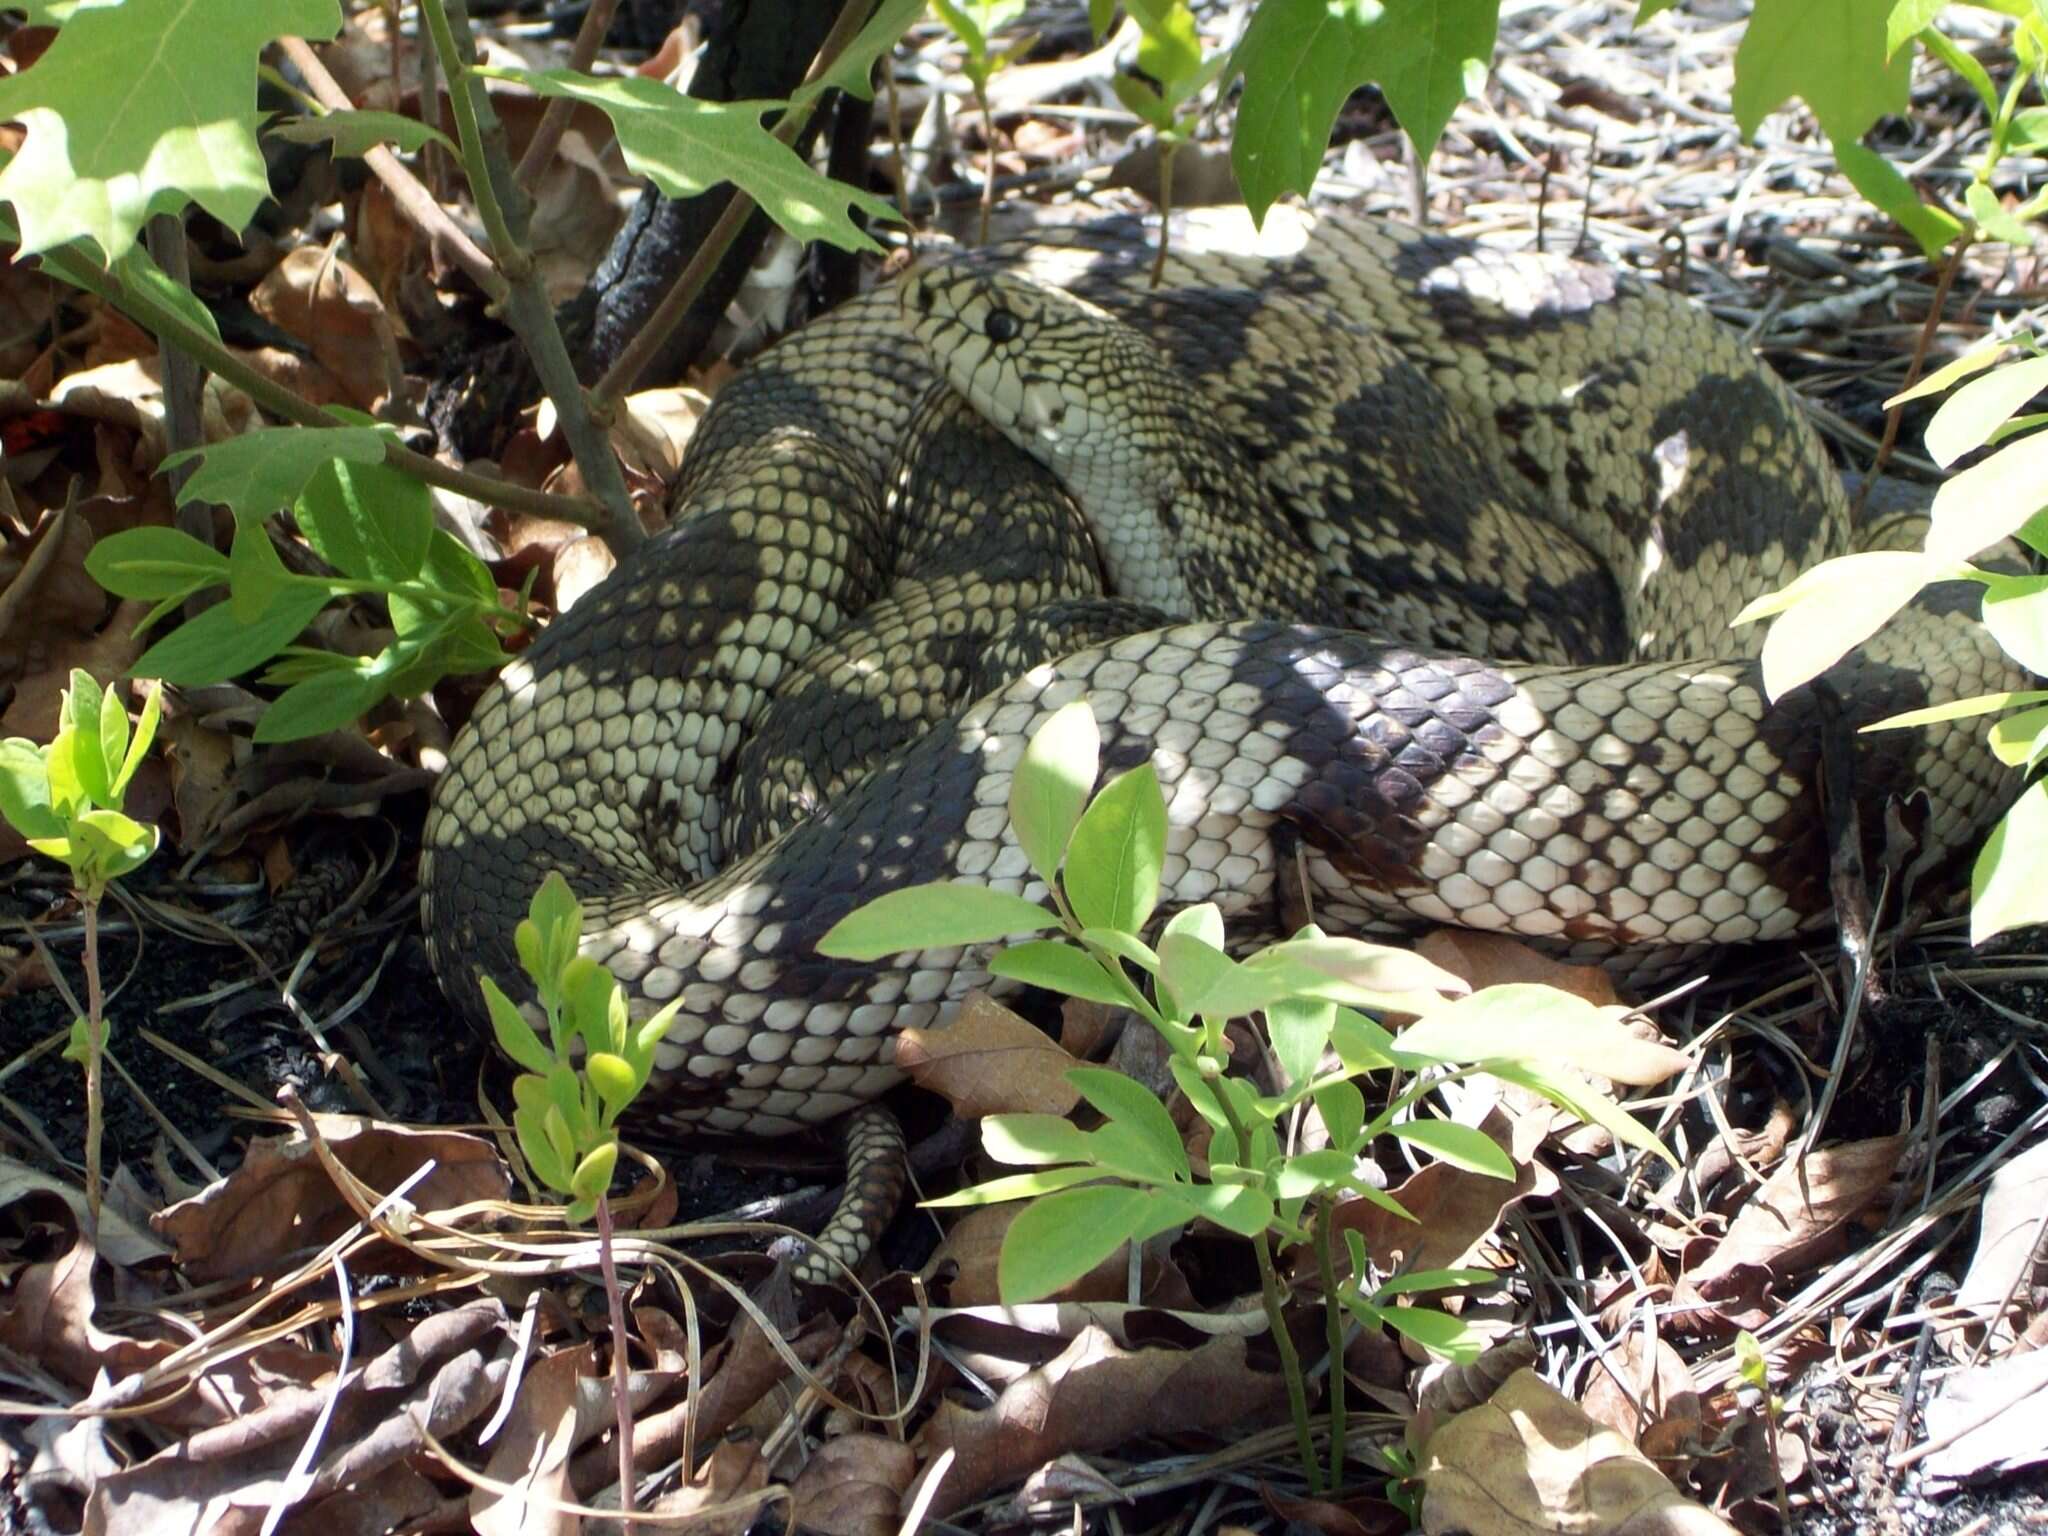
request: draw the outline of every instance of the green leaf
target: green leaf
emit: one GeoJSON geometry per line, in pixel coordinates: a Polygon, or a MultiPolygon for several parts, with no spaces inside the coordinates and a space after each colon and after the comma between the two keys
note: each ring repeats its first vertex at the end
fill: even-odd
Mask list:
{"type": "Polygon", "coordinates": [[[1973,945],[2012,928],[2048,921],[2048,881],[2041,878],[2042,851],[2048,848],[2048,781],[2037,781],[2028,787],[1990,834],[1972,869],[1970,934],[1973,945]]]}
{"type": "Polygon", "coordinates": [[[1945,7],[1949,0],[1894,0],[1886,22],[1885,55],[1888,60],[1925,28],[1930,25],[1945,7]]]}
{"type": "Polygon", "coordinates": [[[51,807],[66,822],[90,806],[89,797],[79,773],[75,727],[67,725],[60,728],[43,757],[51,807]]]}
{"type": "MultiPolygon", "coordinates": [[[[571,1193],[570,1180],[573,1166],[566,1155],[558,1151],[550,1133],[551,1116],[558,1121],[560,1115],[543,1102],[521,1105],[514,1113],[514,1126],[522,1151],[537,1178],[549,1188],[564,1194],[571,1193]]],[[[538,1086],[540,1079],[515,1080],[515,1092],[520,1081],[530,1081],[538,1086]]]]}
{"type": "Polygon", "coordinates": [[[1186,1200],[1193,1211],[1227,1230],[1246,1237],[1254,1237],[1266,1231],[1273,1222],[1275,1214],[1274,1199],[1261,1189],[1249,1184],[1207,1184],[1174,1192],[1186,1200]]]}
{"type": "Polygon", "coordinates": [[[175,318],[206,339],[221,341],[217,320],[189,286],[171,279],[159,266],[144,245],[135,244],[112,264],[111,272],[123,290],[122,310],[152,328],[167,318],[175,318]]]}
{"type": "Polygon", "coordinates": [[[1075,700],[1056,711],[1030,738],[1013,771],[1008,804],[1010,823],[1034,870],[1050,886],[1053,882],[1095,779],[1099,753],[1099,734],[1093,711],[1085,700],[1075,700]]]}
{"type": "Polygon", "coordinates": [[[1356,1148],[1364,1123],[1365,1116],[1363,1096],[1356,1084],[1346,1079],[1324,1084],[1315,1090],[1312,1097],[1333,1148],[1348,1152],[1356,1148]]]}
{"type": "Polygon", "coordinates": [[[1267,947],[1243,962],[1246,973],[1278,979],[1293,996],[1317,998],[1357,1007],[1385,1008],[1417,1014],[1441,1006],[1442,997],[1470,990],[1466,982],[1408,950],[1327,934],[1311,928],[1293,938],[1267,947]]]}
{"type": "Polygon", "coordinates": [[[1203,62],[1203,49],[1195,19],[1185,0],[1126,0],[1126,10],[1139,25],[1140,37],[1136,58],[1138,70],[1167,86],[1169,93],[1199,72],[1203,62]]]}
{"type": "Polygon", "coordinates": [[[1529,983],[1498,984],[1435,1009],[1402,1032],[1398,1043],[1404,1052],[1444,1062],[1512,1061],[1563,1064],[1612,1079],[1638,1085],[1659,1082],[1684,1069],[1686,1057],[1669,1047],[1636,1037],[1610,1012],[1560,989],[1529,983]]]}
{"type": "Polygon", "coordinates": [[[79,238],[92,240],[109,262],[131,247],[143,222],[155,212],[176,213],[194,200],[234,233],[246,226],[269,191],[257,138],[256,69],[260,53],[277,36],[329,39],[342,21],[337,0],[125,0],[124,5],[79,7],[35,65],[0,81],[0,119],[20,122],[26,134],[21,147],[0,173],[0,197],[15,206],[24,256],[79,238]]]}
{"type": "Polygon", "coordinates": [[[1355,1160],[1349,1152],[1332,1147],[1310,1152],[1286,1159],[1276,1173],[1274,1192],[1281,1199],[1306,1198],[1325,1191],[1346,1188],[1358,1175],[1355,1160]]]}
{"type": "Polygon", "coordinates": [[[1883,402],[1887,410],[1919,398],[1944,393],[1958,383],[2005,359],[2013,350],[2009,341],[1995,339],[1978,345],[1883,402]]]}
{"type": "Polygon", "coordinates": [[[226,581],[229,568],[226,555],[174,528],[151,526],[120,531],[99,540],[85,558],[86,570],[102,587],[117,597],[155,600],[163,598],[181,599],[192,592],[226,581]]]}
{"type": "Polygon", "coordinates": [[[1270,1042],[1287,1087],[1298,1088],[1312,1080],[1329,1041],[1335,1018],[1336,1003],[1312,998],[1284,998],[1267,1005],[1265,1014],[1270,1042]]]}
{"type": "Polygon", "coordinates": [[[1395,1048],[1393,1035],[1383,1026],[1351,1009],[1339,1007],[1333,1026],[1331,1044],[1348,1072],[1359,1073],[1422,1065],[1423,1061],[1395,1048]]]}
{"type": "Polygon", "coordinates": [[[770,101],[714,102],[683,96],[659,81],[636,76],[597,78],[562,69],[537,73],[485,67],[479,73],[525,85],[541,95],[583,102],[604,111],[612,120],[629,169],[649,179],[669,198],[692,197],[722,182],[733,182],[747,192],[778,226],[800,241],[822,240],[846,250],[874,251],[880,248],[854,225],[846,210],[856,206],[877,220],[894,221],[896,209],[885,199],[825,177],[763,127],[762,117],[784,104],[770,101]]]}
{"type": "Polygon", "coordinates": [[[1156,974],[1160,965],[1156,952],[1134,936],[1118,930],[1084,927],[1080,935],[1082,942],[1130,963],[1148,974],[1156,974]]]}
{"type": "Polygon", "coordinates": [[[253,432],[169,456],[164,466],[171,469],[197,456],[201,464],[178,491],[179,505],[197,501],[223,504],[233,509],[238,523],[258,521],[295,502],[312,477],[333,459],[365,464],[382,462],[390,438],[379,428],[364,426],[317,428],[294,426],[253,432]]]}
{"type": "Polygon", "coordinates": [[[1062,1166],[1003,1176],[982,1182],[944,1196],[920,1201],[921,1208],[974,1208],[1034,1197],[1103,1178],[1101,1170],[1086,1166],[1062,1166]]]}
{"type": "Polygon", "coordinates": [[[154,741],[161,714],[163,687],[160,682],[145,692],[142,712],[111,787],[110,803],[117,809],[123,803],[126,789],[154,741]]]}
{"type": "Polygon", "coordinates": [[[632,1065],[621,1056],[608,1051],[597,1051],[588,1055],[584,1063],[584,1071],[597,1091],[603,1110],[603,1124],[610,1125],[632,1101],[638,1090],[638,1083],[632,1065]]]}
{"type": "Polygon", "coordinates": [[[1936,411],[1923,436],[1930,457],[1944,468],[1987,442],[1995,431],[2048,386],[2048,355],[2017,359],[1962,385],[1936,411]]]}
{"type": "Polygon", "coordinates": [[[119,878],[146,862],[158,846],[160,831],[154,826],[145,826],[117,811],[93,808],[74,818],[69,827],[73,849],[75,870],[88,895],[96,894],[108,882],[119,878]]]}
{"type": "Polygon", "coordinates": [[[52,808],[44,750],[23,738],[0,739],[0,816],[24,838],[52,838],[62,833],[64,822],[52,808]]]}
{"type": "Polygon", "coordinates": [[[1491,1286],[1499,1283],[1501,1276],[1495,1271],[1477,1268],[1435,1268],[1410,1271],[1390,1278],[1374,1291],[1374,1301],[1383,1301],[1397,1296],[1444,1290],[1491,1286]]]}
{"type": "Polygon", "coordinates": [[[1047,1114],[1019,1114],[990,1115],[983,1119],[981,1131],[984,1150],[997,1161],[1014,1166],[1035,1166],[1072,1162],[1089,1163],[1093,1157],[1089,1134],[1064,1117],[1047,1114]]]}
{"type": "Polygon", "coordinates": [[[2034,708],[1995,722],[1990,728],[1987,739],[1994,756],[2008,767],[2030,769],[2048,752],[2048,708],[2034,708]]]}
{"type": "Polygon", "coordinates": [[[2018,577],[1986,572],[1982,618],[1986,629],[2004,650],[2027,671],[2038,676],[2048,672],[2048,577],[2034,576],[2018,577]]]}
{"type": "Polygon", "coordinates": [[[998,1263],[999,1297],[1004,1305],[1017,1305],[1043,1297],[1081,1278],[1127,1242],[1139,1242],[1187,1221],[1187,1207],[1172,1194],[1117,1186],[1091,1185],[1045,1195],[1020,1212],[1005,1235],[998,1263]]]}
{"type": "Polygon", "coordinates": [[[1291,192],[1306,195],[1318,171],[1342,103],[1359,86],[1376,80],[1420,158],[1427,159],[1456,105],[1467,95],[1471,63],[1483,70],[1493,55],[1499,0],[1262,0],[1234,53],[1231,69],[1244,75],[1244,88],[1233,140],[1232,161],[1254,220],[1261,220],[1274,199],[1291,192]]]}
{"type": "Polygon", "coordinates": [[[1184,908],[1170,917],[1162,930],[1162,938],[1168,935],[1182,935],[1198,939],[1213,948],[1223,950],[1225,943],[1225,929],[1219,906],[1213,902],[1203,902],[1184,908]]]}
{"type": "Polygon", "coordinates": [[[969,882],[937,882],[886,893],[840,920],[817,942],[817,953],[835,958],[869,962],[909,951],[982,943],[1039,932],[1056,924],[1056,915],[1044,907],[1018,896],[969,882]]]}
{"type": "Polygon", "coordinates": [[[196,687],[224,681],[249,672],[269,659],[302,632],[328,600],[328,592],[317,586],[293,586],[280,591],[258,619],[246,624],[237,620],[229,604],[222,603],[206,610],[149,648],[133,665],[133,676],[160,679],[179,687],[196,687]]]}
{"type": "Polygon", "coordinates": [[[127,755],[130,724],[125,706],[113,689],[103,691],[99,719],[99,731],[94,753],[102,779],[96,786],[96,800],[100,804],[116,810],[121,808],[123,781],[119,778],[127,755]]]}
{"type": "Polygon", "coordinates": [[[2033,236],[2025,223],[2006,208],[1996,193],[1983,183],[1972,183],[1965,190],[1965,202],[1975,223],[1990,239],[2025,248],[2032,244],[2033,236]]]}
{"type": "Polygon", "coordinates": [[[1912,236],[1930,261],[1961,233],[1962,224],[1946,212],[1923,203],[1912,184],[1889,160],[1848,137],[1831,140],[1837,164],[1860,194],[1912,236]]]}
{"type": "Polygon", "coordinates": [[[556,1065],[556,1057],[540,1040],[538,1035],[510,999],[489,976],[478,974],[478,984],[486,1003],[496,1041],[507,1056],[530,1072],[544,1076],[556,1065]]]}
{"type": "Polygon", "coordinates": [[[989,967],[993,974],[1070,996],[1118,1007],[1130,1006],[1131,992],[1127,985],[1120,984],[1092,955],[1066,942],[1051,940],[1033,940],[1009,946],[994,956],[989,967]]]}
{"type": "Polygon", "coordinates": [[[1153,766],[1149,760],[1113,778],[1090,803],[1073,830],[1062,887],[1084,928],[1109,928],[1135,934],[1141,931],[1156,906],[1164,853],[1167,821],[1165,805],[1153,766]]]}
{"type": "Polygon", "coordinates": [[[584,916],[580,903],[566,879],[559,871],[550,870],[530,900],[528,916],[535,926],[540,940],[541,965],[548,980],[561,980],[568,965],[576,957],[584,927],[584,916]]]}
{"type": "Polygon", "coordinates": [[[1880,116],[1904,114],[1908,105],[1910,57],[1886,59],[1886,24],[1894,0],[1757,0],[1735,57],[1734,111],[1740,132],[1749,138],[1765,116],[1795,96],[1805,100],[1833,143],[1855,142],[1880,116]]]}
{"type": "MultiPolygon", "coordinates": [[[[104,691],[90,673],[74,667],[69,674],[69,687],[63,698],[60,716],[63,728],[59,738],[68,742],[77,782],[86,800],[96,806],[110,803],[112,773],[102,749],[104,691]]],[[[117,766],[121,756],[117,753],[113,761],[117,766]]]]}
{"type": "Polygon", "coordinates": [[[350,727],[387,694],[385,680],[367,671],[336,671],[289,686],[263,713],[252,735],[256,743],[295,741],[350,727]]]}
{"type": "Polygon", "coordinates": [[[1516,1178],[1516,1168],[1511,1158],[1497,1143],[1476,1128],[1440,1119],[1421,1119],[1389,1126],[1390,1135],[1427,1150],[1439,1160],[1472,1173],[1508,1180],[1516,1178]]]}
{"type": "Polygon", "coordinates": [[[266,524],[261,522],[243,523],[237,522],[229,557],[229,606],[238,622],[250,622],[260,617],[288,587],[303,585],[285,567],[270,538],[266,524]]]}
{"type": "Polygon", "coordinates": [[[873,75],[876,62],[892,50],[924,12],[924,0],[883,0],[866,23],[823,75],[792,93],[792,105],[800,105],[830,89],[838,89],[866,101],[874,98],[873,75]]]}
{"type": "Polygon", "coordinates": [[[1119,103],[1146,124],[1161,132],[1172,129],[1175,119],[1174,110],[1154,88],[1135,76],[1118,73],[1111,78],[1111,88],[1119,103]]]}
{"type": "Polygon", "coordinates": [[[333,459],[316,470],[294,502],[295,519],[316,554],[343,574],[356,579],[392,583],[413,580],[420,572],[434,530],[431,495],[426,483],[379,460],[374,463],[333,459]]]}
{"type": "Polygon", "coordinates": [[[1459,1363],[1470,1362],[1484,1352],[1486,1339],[1458,1318],[1433,1308],[1397,1306],[1380,1309],[1380,1317],[1388,1326],[1434,1353],[1459,1363]]]}
{"type": "Polygon", "coordinates": [[[1889,715],[1862,728],[1868,731],[1895,731],[1909,725],[1936,725],[1941,721],[1959,721],[1974,715],[1997,715],[2001,709],[2012,709],[2018,705],[2037,705],[2048,700],[2048,688],[2029,688],[2023,692],[2008,692],[2004,694],[1975,694],[1970,698],[1952,698],[1941,705],[1930,705],[1925,709],[1909,709],[1905,715],[1889,715]]]}
{"type": "Polygon", "coordinates": [[[988,51],[988,40],[981,28],[964,7],[953,4],[951,0],[932,0],[932,10],[963,45],[970,66],[976,62],[985,63],[988,51]]]}
{"type": "MultiPolygon", "coordinates": [[[[1064,1074],[1085,1100],[1113,1125],[1127,1129],[1144,1152],[1141,1176],[1160,1182],[1185,1182],[1192,1176],[1184,1145],[1169,1113],[1150,1090],[1120,1071],[1078,1066],[1064,1074]]],[[[1102,1166],[1112,1166],[1105,1158],[1102,1166]]]]}
{"type": "Polygon", "coordinates": [[[391,144],[402,153],[413,153],[434,142],[459,159],[459,147],[444,134],[422,121],[393,112],[376,110],[333,110],[316,117],[296,118],[270,126],[266,131],[270,136],[301,144],[331,143],[332,153],[339,157],[360,157],[379,144],[391,144]]]}
{"type": "Polygon", "coordinates": [[[1531,1089],[1589,1124],[1607,1129],[1619,1142],[1654,1155],[1674,1169],[1680,1164],[1651,1131],[1619,1104],[1565,1067],[1526,1061],[1492,1061],[1488,1068],[1496,1078],[1531,1089]]]}
{"type": "Polygon", "coordinates": [[[1161,961],[1160,984],[1168,990],[1181,1018],[1204,1016],[1218,1020],[1245,1016],[1264,1008],[1289,992],[1285,977],[1251,972],[1205,941],[1186,933],[1163,933],[1159,947],[1161,961]]]}
{"type": "Polygon", "coordinates": [[[571,1192],[579,1202],[593,1205],[608,1192],[617,1161],[618,1143],[615,1138],[600,1143],[592,1148],[578,1164],[571,1178],[571,1192]]]}
{"type": "Polygon", "coordinates": [[[1908,551],[1865,551],[1822,561],[1779,591],[1749,603],[1731,622],[1738,624],[1776,615],[1762,649],[1761,666],[1766,692],[1773,701],[1824,672],[1871,635],[1944,569],[1927,555],[1908,551]]]}

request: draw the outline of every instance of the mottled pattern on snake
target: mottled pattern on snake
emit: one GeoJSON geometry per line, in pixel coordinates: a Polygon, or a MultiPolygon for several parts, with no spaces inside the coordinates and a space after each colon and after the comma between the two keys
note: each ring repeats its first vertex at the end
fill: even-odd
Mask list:
{"type": "MultiPolygon", "coordinates": [[[[515,976],[508,935],[541,873],[559,867],[585,898],[597,931],[586,945],[626,982],[637,1014],[682,997],[656,1105],[670,1120],[760,1130],[825,1119],[887,1087],[892,1032],[937,1021],[987,974],[985,952],[911,954],[869,967],[818,959],[815,938],[861,901],[921,879],[964,878],[1037,893],[1003,813],[1010,770],[1027,734],[1065,700],[1086,695],[1102,721],[1110,771],[1150,754],[1169,796],[1171,901],[1218,900],[1240,934],[1274,919],[1280,829],[1299,843],[1319,920],[1379,932],[1438,920],[1612,947],[1717,944],[1786,936],[1827,918],[1813,779],[1819,720],[1810,691],[1767,713],[1728,616],[1848,540],[1841,488],[1786,392],[1712,319],[1669,294],[1585,263],[1493,252],[1382,223],[1335,221],[1299,255],[1271,262],[1193,252],[1170,257],[1163,292],[1146,288],[1151,250],[1132,230],[1085,230],[975,258],[958,271],[1013,269],[1106,306],[1163,350],[1316,552],[1326,589],[1360,633],[1259,621],[1156,628],[1048,662],[962,710],[943,714],[980,635],[941,656],[906,638],[966,593],[1035,597],[1030,581],[922,571],[906,507],[978,505],[979,486],[1038,507],[1054,530],[1073,507],[1048,471],[982,433],[986,451],[904,456],[917,422],[953,412],[886,292],[848,305],[770,351],[727,386],[699,429],[676,497],[677,522],[514,663],[457,743],[430,821],[424,875],[429,943],[450,993],[474,1014],[473,966],[515,976]],[[756,728],[781,721],[783,793],[734,792],[734,767],[756,728]],[[807,719],[822,737],[839,698],[863,724],[842,748],[800,749],[807,719]]],[[[2008,682],[1958,611],[1886,632],[1831,680],[1850,720],[2008,682]]],[[[1998,800],[1999,775],[1968,723],[1864,741],[1859,795],[1928,791],[1935,839],[1959,848],[1998,800]]]]}

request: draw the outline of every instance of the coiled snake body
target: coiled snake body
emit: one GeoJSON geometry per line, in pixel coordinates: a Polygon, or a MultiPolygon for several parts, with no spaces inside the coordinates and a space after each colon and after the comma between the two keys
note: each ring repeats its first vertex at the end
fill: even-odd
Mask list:
{"type": "MultiPolygon", "coordinates": [[[[667,1121],[762,1131],[829,1119],[888,1087],[894,1031],[938,1022],[987,975],[983,951],[915,952],[869,966],[820,959],[813,943],[840,916],[889,889],[949,877],[1040,895],[1004,816],[1010,771],[1033,729],[1068,699],[1088,697],[1103,728],[1106,773],[1151,756],[1169,802],[1168,900],[1220,902],[1237,933],[1275,920],[1283,866],[1324,927],[1374,932],[1448,922],[1633,953],[1781,938],[1827,920],[1826,865],[1814,786],[1821,720],[1811,688],[1768,709],[1730,619],[1747,599],[1850,544],[1843,488],[1786,390],[1703,311],[1639,280],[1565,258],[1497,252],[1381,222],[1328,220],[1289,257],[1174,253],[1155,292],[1149,244],[1132,225],[1084,227],[950,261],[845,306],[767,352],[723,389],[692,443],[669,528],[510,665],[454,747],[428,823],[424,915],[433,961],[454,999],[480,1017],[474,973],[517,977],[510,933],[543,874],[561,869],[590,914],[585,945],[627,984],[636,1016],[683,998],[653,1101],[667,1121]]],[[[1884,632],[1827,680],[1849,724],[2010,682],[1965,612],[1937,605],[1884,632]]],[[[1972,721],[1859,742],[1858,798],[1927,791],[1934,843],[1960,849],[2004,792],[1972,721]]]]}

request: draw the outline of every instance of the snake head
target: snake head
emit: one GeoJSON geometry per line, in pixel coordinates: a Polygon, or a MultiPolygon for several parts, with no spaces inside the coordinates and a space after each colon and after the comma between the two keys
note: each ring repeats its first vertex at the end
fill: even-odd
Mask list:
{"type": "Polygon", "coordinates": [[[1087,434],[1103,427],[1091,403],[1102,398],[1101,382],[1108,370],[1104,339],[1122,329],[1102,311],[1069,294],[1012,273],[995,273],[966,258],[911,269],[898,283],[899,307],[905,326],[936,368],[979,414],[1028,452],[1055,465],[1087,434]]]}

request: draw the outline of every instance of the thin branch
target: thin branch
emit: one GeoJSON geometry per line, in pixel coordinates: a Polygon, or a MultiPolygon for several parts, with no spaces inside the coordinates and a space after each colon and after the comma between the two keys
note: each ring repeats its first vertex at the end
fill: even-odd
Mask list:
{"type": "Polygon", "coordinates": [[[606,511],[601,531],[616,555],[624,556],[647,538],[628,491],[619,460],[575,370],[541,274],[529,251],[532,202],[516,181],[505,132],[473,67],[475,51],[465,0],[421,0],[442,70],[450,83],[460,140],[473,196],[491,242],[493,254],[510,287],[500,311],[521,342],[555,410],[560,428],[585,485],[606,511]]]}
{"type": "MultiPolygon", "coordinates": [[[[574,105],[569,97],[555,97],[549,101],[516,171],[517,183],[529,193],[553,155],[568,124],[574,105]]],[[[595,60],[616,12],[618,0],[590,0],[572,48],[567,67],[572,70],[587,72],[595,60]]]]}
{"type": "MultiPolygon", "coordinates": [[[[204,369],[242,390],[269,413],[297,425],[326,429],[356,424],[313,404],[254,368],[203,329],[190,325],[181,314],[129,290],[114,273],[61,249],[40,252],[37,259],[66,282],[102,299],[159,338],[196,359],[204,369]]],[[[604,524],[603,510],[587,498],[569,498],[452,468],[389,437],[384,444],[386,462],[430,484],[501,507],[599,530],[604,524]]]]}
{"type": "MultiPolygon", "coordinates": [[[[502,303],[508,291],[506,281],[490,258],[389,148],[381,145],[371,148],[363,157],[366,167],[383,182],[401,213],[454,260],[493,304],[502,303]]],[[[355,105],[312,48],[302,39],[286,37],[279,40],[286,55],[310,87],[315,98],[330,110],[352,110],[355,105]]]]}

